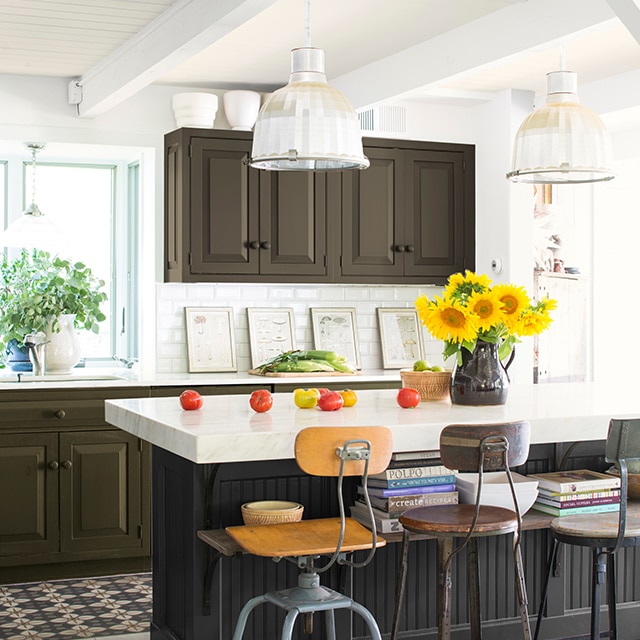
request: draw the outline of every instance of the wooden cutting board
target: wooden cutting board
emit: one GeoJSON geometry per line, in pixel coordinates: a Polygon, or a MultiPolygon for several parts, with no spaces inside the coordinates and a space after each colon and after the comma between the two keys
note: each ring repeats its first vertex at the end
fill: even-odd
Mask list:
{"type": "Polygon", "coordinates": [[[346,373],[334,371],[332,372],[311,372],[307,373],[303,372],[269,372],[263,373],[255,369],[251,369],[246,373],[253,375],[268,377],[301,378],[310,378],[340,376],[342,377],[347,376],[361,375],[360,370],[353,373],[346,373]]]}

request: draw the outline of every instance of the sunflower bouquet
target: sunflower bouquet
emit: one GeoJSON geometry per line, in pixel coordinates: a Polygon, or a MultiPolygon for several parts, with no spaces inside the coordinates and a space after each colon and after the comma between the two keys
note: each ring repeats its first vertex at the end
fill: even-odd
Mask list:
{"type": "Polygon", "coordinates": [[[513,284],[495,284],[485,275],[468,271],[451,275],[442,295],[430,300],[423,294],[416,300],[415,305],[421,322],[436,339],[444,341],[443,358],[447,359],[455,354],[458,365],[462,365],[462,348],[473,352],[478,341],[497,344],[499,357],[502,361],[509,356],[520,337],[538,334],[547,329],[552,321],[549,312],[557,307],[556,301],[547,297],[533,304],[524,288],[513,284]]]}

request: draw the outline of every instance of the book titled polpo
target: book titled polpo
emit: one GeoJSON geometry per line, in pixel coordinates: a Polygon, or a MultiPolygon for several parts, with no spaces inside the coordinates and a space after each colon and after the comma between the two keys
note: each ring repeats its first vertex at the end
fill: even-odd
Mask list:
{"type": "Polygon", "coordinates": [[[539,487],[562,494],[616,488],[620,487],[620,478],[615,476],[586,469],[577,469],[579,470],[561,471],[537,474],[529,474],[527,477],[531,479],[538,479],[539,487]]]}

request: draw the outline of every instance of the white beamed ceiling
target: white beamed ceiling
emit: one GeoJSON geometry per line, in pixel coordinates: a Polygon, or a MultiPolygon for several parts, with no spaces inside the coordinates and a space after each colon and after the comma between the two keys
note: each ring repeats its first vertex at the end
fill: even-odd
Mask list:
{"type": "MultiPolygon", "coordinates": [[[[561,46],[568,69],[578,72],[579,86],[613,77],[640,78],[640,10],[635,0],[313,0],[311,4],[311,44],[325,49],[328,81],[345,92],[357,108],[401,99],[462,104],[508,88],[545,93],[545,73],[558,69],[561,46]]],[[[0,74],[59,77],[78,81],[84,91],[79,114],[97,116],[152,83],[216,89],[249,88],[268,92],[287,83],[289,71],[289,49],[304,44],[304,0],[0,0],[0,74]]]]}

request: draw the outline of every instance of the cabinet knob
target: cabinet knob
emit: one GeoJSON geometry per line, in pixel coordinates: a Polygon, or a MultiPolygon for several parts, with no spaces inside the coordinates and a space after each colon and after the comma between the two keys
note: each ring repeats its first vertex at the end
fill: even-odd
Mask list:
{"type": "Polygon", "coordinates": [[[405,251],[405,246],[403,245],[396,245],[395,247],[395,251],[401,253],[405,251]]]}
{"type": "Polygon", "coordinates": [[[406,245],[405,250],[405,251],[409,253],[413,253],[415,250],[415,249],[414,245],[408,244],[410,245],[406,245]]]}
{"type": "Polygon", "coordinates": [[[267,250],[271,248],[271,243],[267,241],[264,241],[260,243],[260,248],[264,250],[267,250]]]}
{"type": "Polygon", "coordinates": [[[57,461],[53,461],[48,464],[48,468],[51,470],[56,470],[59,468],[59,464],[57,461]]]}
{"type": "Polygon", "coordinates": [[[66,460],[61,463],[62,468],[66,469],[67,470],[71,468],[72,467],[72,463],[70,460],[66,460]]]}
{"type": "Polygon", "coordinates": [[[255,250],[260,248],[260,243],[257,241],[251,241],[248,246],[249,246],[250,249],[254,249],[255,250]]]}
{"type": "Polygon", "coordinates": [[[66,417],[66,413],[62,408],[54,413],[54,416],[59,419],[63,419],[66,417]]]}

